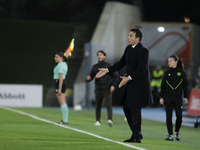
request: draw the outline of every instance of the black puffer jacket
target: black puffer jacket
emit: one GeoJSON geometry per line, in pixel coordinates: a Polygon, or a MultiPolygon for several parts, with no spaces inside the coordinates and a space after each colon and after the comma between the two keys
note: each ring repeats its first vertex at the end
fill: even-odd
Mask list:
{"type": "Polygon", "coordinates": [[[188,89],[187,85],[188,85],[186,76],[185,72],[181,69],[176,67],[177,68],[171,68],[167,70],[164,74],[161,85],[161,89],[160,96],[161,98],[165,97],[176,98],[182,98],[183,95],[182,90],[184,93],[184,98],[188,98],[188,89]]]}
{"type": "MultiPolygon", "coordinates": [[[[104,61],[100,61],[102,62],[99,62],[93,66],[90,73],[91,78],[90,82],[94,77],[95,79],[95,89],[98,90],[104,90],[108,88],[110,88],[111,84],[112,85],[116,87],[118,83],[119,77],[118,73],[115,72],[115,73],[110,74],[108,73],[103,76],[104,77],[99,78],[95,78],[95,75],[99,72],[98,68],[107,68],[111,66],[110,64],[104,61]]],[[[89,82],[88,80],[87,82],[89,82]]]]}

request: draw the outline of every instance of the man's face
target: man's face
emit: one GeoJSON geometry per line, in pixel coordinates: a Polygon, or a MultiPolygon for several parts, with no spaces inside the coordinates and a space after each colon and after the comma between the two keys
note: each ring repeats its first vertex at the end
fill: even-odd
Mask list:
{"type": "Polygon", "coordinates": [[[138,43],[140,39],[138,36],[136,39],[135,35],[136,33],[132,31],[130,31],[129,34],[128,39],[127,37],[128,43],[128,44],[132,46],[138,43]]]}
{"type": "Polygon", "coordinates": [[[99,52],[97,56],[98,57],[98,61],[104,61],[106,59],[106,55],[105,57],[104,54],[100,52],[99,52]]]}

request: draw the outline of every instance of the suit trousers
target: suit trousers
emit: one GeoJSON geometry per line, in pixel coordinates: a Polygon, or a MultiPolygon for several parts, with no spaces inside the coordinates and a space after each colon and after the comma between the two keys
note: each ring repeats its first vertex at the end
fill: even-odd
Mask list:
{"type": "Polygon", "coordinates": [[[173,98],[165,97],[164,100],[165,107],[166,113],[166,122],[168,133],[171,135],[173,135],[173,126],[172,122],[173,108],[175,109],[176,117],[175,132],[179,132],[180,128],[181,128],[182,120],[182,98],[173,98]]]}
{"type": "Polygon", "coordinates": [[[104,89],[106,90],[95,90],[95,107],[96,117],[96,121],[100,121],[101,117],[101,109],[103,101],[104,98],[104,102],[106,106],[107,110],[108,119],[112,120],[112,95],[109,91],[109,89],[104,89]]]}
{"type": "Polygon", "coordinates": [[[124,112],[128,122],[130,128],[132,132],[131,140],[132,139],[142,139],[141,128],[141,108],[138,108],[128,109],[124,107],[123,108],[124,112]]]}

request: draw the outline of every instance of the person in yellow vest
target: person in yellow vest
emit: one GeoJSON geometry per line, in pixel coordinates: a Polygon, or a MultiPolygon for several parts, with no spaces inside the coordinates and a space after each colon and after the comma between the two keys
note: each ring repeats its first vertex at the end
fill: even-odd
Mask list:
{"type": "Polygon", "coordinates": [[[195,83],[194,88],[196,89],[200,89],[200,80],[198,76],[195,78],[195,83]]]}
{"type": "Polygon", "coordinates": [[[161,87],[162,78],[164,73],[161,67],[161,65],[157,65],[155,69],[155,70],[152,71],[151,85],[153,96],[154,102],[154,106],[158,106],[159,104],[159,94],[161,87]]]}

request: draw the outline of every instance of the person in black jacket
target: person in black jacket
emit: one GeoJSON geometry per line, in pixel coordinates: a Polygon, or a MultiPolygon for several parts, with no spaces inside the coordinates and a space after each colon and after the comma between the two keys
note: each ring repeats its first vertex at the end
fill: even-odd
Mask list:
{"type": "Polygon", "coordinates": [[[143,137],[141,131],[141,108],[149,105],[153,103],[153,99],[151,89],[149,73],[149,52],[148,50],[141,42],[143,34],[142,35],[142,30],[138,28],[132,28],[129,32],[128,39],[127,37],[128,45],[125,50],[123,55],[119,61],[110,67],[106,68],[99,68],[99,71],[100,70],[96,76],[96,78],[100,78],[108,73],[112,73],[120,69],[125,66],[126,70],[127,76],[122,76],[121,79],[122,79],[119,85],[119,88],[126,84],[125,89],[121,101],[121,105],[123,106],[123,110],[127,119],[128,123],[129,126],[132,132],[131,138],[124,141],[124,142],[141,143],[141,139],[143,139],[143,137]]]}
{"type": "MultiPolygon", "coordinates": [[[[105,102],[104,100],[107,109],[108,119],[107,123],[109,126],[113,126],[112,111],[112,94],[110,93],[113,93],[115,89],[115,86],[117,86],[119,77],[117,73],[112,73],[114,74],[108,74],[105,76],[101,78],[95,78],[95,107],[96,117],[96,121],[94,125],[99,126],[100,126],[101,110],[101,108],[103,100],[104,98],[105,102]]],[[[86,78],[87,83],[88,82],[92,80],[98,72],[99,71],[98,68],[107,67],[111,66],[109,63],[105,62],[106,57],[106,53],[102,50],[101,50],[97,52],[98,62],[98,63],[93,66],[90,73],[86,78]]]]}
{"type": "Polygon", "coordinates": [[[188,93],[187,80],[186,75],[184,71],[184,66],[182,61],[178,56],[174,55],[168,58],[168,64],[170,68],[164,74],[161,85],[160,100],[160,104],[165,105],[166,113],[166,123],[169,136],[165,140],[169,141],[173,141],[173,131],[172,118],[173,108],[175,109],[176,115],[175,135],[176,140],[180,142],[180,138],[179,131],[181,127],[182,119],[182,101],[184,101],[184,105],[188,103],[188,93]]]}

